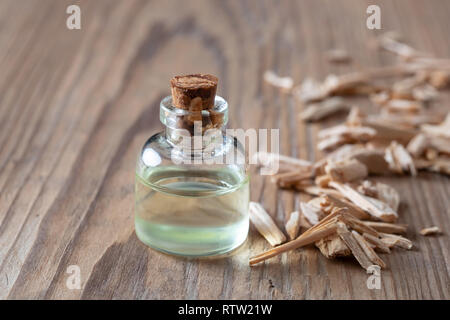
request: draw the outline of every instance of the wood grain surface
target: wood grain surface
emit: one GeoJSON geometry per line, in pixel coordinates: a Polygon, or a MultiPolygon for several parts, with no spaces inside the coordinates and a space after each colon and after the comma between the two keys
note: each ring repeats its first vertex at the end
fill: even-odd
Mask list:
{"type": "MultiPolygon", "coordinates": [[[[248,266],[248,257],[269,248],[268,244],[252,227],[246,244],[228,257],[217,259],[188,260],[159,253],[143,245],[135,236],[133,217],[135,161],[139,150],[147,138],[162,129],[159,119],[159,100],[169,93],[169,80],[173,75],[194,72],[212,73],[220,77],[219,94],[229,100],[232,128],[281,128],[281,153],[313,160],[322,156],[315,148],[318,129],[342,121],[344,116],[338,116],[319,124],[305,125],[296,118],[302,107],[291,97],[262,82],[262,75],[267,69],[293,77],[297,84],[308,75],[320,79],[332,72],[337,74],[395,62],[393,55],[373,49],[371,43],[380,32],[397,29],[415,47],[442,57],[450,57],[450,1],[438,1],[274,0],[137,1],[131,0],[62,1],[56,0],[0,0],[0,299],[182,299],[450,299],[450,254],[448,233],[450,229],[450,179],[444,176],[422,173],[417,177],[382,178],[399,189],[403,200],[400,222],[409,224],[408,237],[414,241],[415,249],[382,256],[390,267],[381,274],[381,290],[368,290],[366,284],[368,275],[351,259],[327,261],[314,247],[290,252],[252,268],[248,266]],[[326,62],[324,51],[337,47],[347,49],[355,60],[353,64],[336,66],[326,62]],[[366,7],[375,2],[382,10],[382,31],[366,29],[366,7]],[[81,8],[82,30],[67,30],[66,25],[66,6],[77,3],[81,8]],[[78,265],[81,271],[81,290],[66,287],[69,265],[78,265]],[[442,237],[423,237],[417,233],[422,227],[436,225],[446,231],[442,237]]],[[[267,180],[252,172],[251,199],[262,203],[281,227],[304,195],[278,190],[267,180]]],[[[369,105],[363,98],[352,102],[368,109],[369,105]]],[[[450,101],[448,93],[441,102],[448,109],[450,101]]]]}

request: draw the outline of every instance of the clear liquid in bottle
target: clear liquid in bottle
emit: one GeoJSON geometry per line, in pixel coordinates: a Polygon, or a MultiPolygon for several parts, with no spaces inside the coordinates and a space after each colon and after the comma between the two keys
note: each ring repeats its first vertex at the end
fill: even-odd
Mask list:
{"type": "Polygon", "coordinates": [[[154,248],[168,253],[186,256],[202,256],[222,254],[235,248],[244,242],[247,236],[249,225],[248,213],[249,195],[249,181],[248,176],[232,166],[217,169],[201,170],[184,170],[180,168],[168,166],[144,170],[136,173],[135,226],[137,235],[141,241],[154,248]]]}

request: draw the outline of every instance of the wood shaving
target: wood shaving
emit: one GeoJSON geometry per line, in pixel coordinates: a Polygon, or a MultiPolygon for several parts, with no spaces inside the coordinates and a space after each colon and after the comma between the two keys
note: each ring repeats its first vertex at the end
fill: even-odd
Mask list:
{"type": "Polygon", "coordinates": [[[345,137],[350,141],[367,141],[375,136],[378,132],[374,129],[369,127],[361,127],[363,126],[358,127],[343,125],[336,126],[319,131],[318,136],[319,139],[324,139],[336,136],[341,136],[345,137]]]}
{"type": "Polygon", "coordinates": [[[372,262],[365,252],[361,247],[358,242],[355,238],[353,234],[349,231],[345,224],[338,222],[337,225],[337,231],[339,236],[350,250],[356,259],[363,268],[367,270],[373,263],[372,262]]]}
{"type": "Polygon", "coordinates": [[[305,217],[301,211],[299,211],[299,219],[300,229],[308,230],[309,229],[312,227],[312,223],[311,225],[309,222],[305,217]]]}
{"type": "Polygon", "coordinates": [[[284,90],[289,91],[292,89],[293,85],[293,79],[290,77],[281,77],[272,71],[269,70],[264,73],[264,80],[268,83],[276,87],[280,88],[284,90]]]}
{"type": "Polygon", "coordinates": [[[435,235],[441,234],[442,232],[440,228],[436,226],[432,226],[434,227],[429,227],[425,228],[420,231],[420,234],[424,236],[435,235]]]}
{"type": "Polygon", "coordinates": [[[370,260],[373,264],[377,265],[384,269],[386,266],[385,262],[378,256],[367,241],[357,232],[353,230],[352,234],[366,255],[370,260]]]}
{"type": "Polygon", "coordinates": [[[351,255],[351,250],[347,246],[337,234],[333,234],[323,238],[316,242],[315,243],[316,246],[320,251],[326,258],[330,259],[338,257],[342,257],[351,255]]]}
{"type": "Polygon", "coordinates": [[[362,149],[355,149],[348,155],[348,159],[354,159],[365,165],[368,171],[368,174],[380,175],[389,173],[389,165],[384,157],[384,151],[375,149],[360,148],[362,149]]]}
{"type": "Polygon", "coordinates": [[[413,245],[413,243],[408,239],[398,235],[389,234],[385,233],[380,233],[382,237],[381,240],[382,241],[390,248],[394,246],[405,249],[410,250],[412,249],[413,245]]]}
{"type": "MultiPolygon", "coordinates": [[[[392,127],[396,127],[407,131],[407,136],[405,140],[410,140],[413,136],[413,135],[418,133],[415,129],[423,124],[437,124],[441,122],[442,117],[443,116],[436,112],[431,113],[423,111],[423,112],[416,114],[411,113],[403,114],[399,114],[387,113],[382,110],[380,114],[367,116],[366,119],[375,123],[388,125],[392,127]]],[[[392,137],[393,140],[399,140],[395,137],[392,137]]]]}
{"type": "Polygon", "coordinates": [[[378,195],[378,191],[375,184],[371,181],[369,180],[365,180],[361,182],[361,184],[357,187],[357,191],[365,195],[376,198],[378,195]]]}
{"type": "Polygon", "coordinates": [[[322,102],[309,105],[307,107],[301,114],[300,112],[300,118],[304,121],[318,121],[338,112],[344,111],[348,110],[349,107],[342,98],[336,97],[331,98],[327,99],[322,102]]]}
{"type": "Polygon", "coordinates": [[[419,101],[426,102],[432,101],[437,99],[439,95],[439,92],[433,86],[426,84],[423,85],[412,90],[412,98],[419,101]]]}
{"type": "Polygon", "coordinates": [[[450,175],[450,158],[444,157],[439,157],[433,160],[417,159],[414,160],[415,166],[423,170],[427,170],[433,172],[449,175],[450,175]]]}
{"type": "Polygon", "coordinates": [[[433,148],[427,148],[425,151],[425,158],[428,160],[433,161],[437,159],[438,155],[438,151],[433,148]]]}
{"type": "Polygon", "coordinates": [[[385,159],[389,163],[391,170],[399,174],[407,172],[411,173],[412,176],[416,176],[417,174],[413,159],[406,149],[400,144],[393,140],[390,145],[386,150],[385,159]]]}
{"type": "MultiPolygon", "coordinates": [[[[249,263],[251,266],[270,258],[278,255],[284,252],[306,246],[307,245],[312,244],[319,240],[336,232],[336,221],[327,221],[327,223],[321,224],[320,227],[315,228],[313,232],[306,232],[294,240],[293,240],[282,245],[276,247],[261,254],[251,258],[249,263]]],[[[311,230],[315,227],[313,227],[308,230],[311,230]]]]}
{"type": "Polygon", "coordinates": [[[389,247],[378,237],[371,235],[372,234],[363,233],[363,237],[369,242],[375,246],[375,249],[381,252],[385,253],[389,253],[391,252],[389,247]]]}
{"type": "Polygon", "coordinates": [[[365,142],[369,140],[374,137],[378,133],[375,129],[368,127],[356,127],[344,125],[339,125],[327,129],[323,129],[318,133],[318,137],[321,141],[319,142],[317,146],[319,150],[329,150],[334,149],[342,145],[352,143],[365,142]]]}
{"type": "Polygon", "coordinates": [[[297,211],[295,211],[290,214],[289,220],[286,223],[285,228],[289,238],[289,240],[291,240],[295,239],[298,235],[300,228],[301,224],[300,213],[297,211]]]}
{"type": "Polygon", "coordinates": [[[358,127],[362,126],[362,122],[365,117],[366,117],[361,111],[359,107],[353,106],[350,111],[347,117],[346,121],[346,125],[349,126],[354,127],[358,127]]]}
{"type": "Polygon", "coordinates": [[[317,176],[315,179],[315,184],[322,188],[326,188],[328,187],[328,183],[332,180],[330,176],[328,174],[324,174],[324,175],[317,176]]]}
{"type": "Polygon", "coordinates": [[[332,181],[334,182],[330,182],[330,186],[336,189],[356,205],[377,219],[388,222],[393,222],[397,220],[398,216],[396,212],[385,203],[379,200],[364,195],[360,193],[351,187],[347,185],[342,184],[332,181]]]}
{"type": "Polygon", "coordinates": [[[317,145],[317,148],[322,151],[329,151],[334,149],[345,144],[350,143],[353,141],[347,137],[343,136],[331,136],[321,140],[317,145]]]}
{"type": "Polygon", "coordinates": [[[396,234],[405,234],[407,230],[407,225],[389,223],[373,221],[364,221],[364,224],[371,227],[376,230],[383,233],[396,234]]]}
{"type": "MultiPolygon", "coordinates": [[[[328,153],[315,163],[297,163],[293,161],[280,162],[279,173],[270,178],[280,187],[303,192],[315,197],[307,202],[300,202],[300,210],[291,213],[285,227],[290,241],[250,259],[250,266],[287,251],[313,244],[328,258],[353,255],[364,269],[374,264],[385,268],[386,264],[374,251],[390,253],[393,246],[410,250],[414,244],[403,236],[407,230],[406,225],[396,223],[401,200],[399,192],[391,186],[383,183],[367,180],[370,175],[406,174],[417,175],[417,170],[425,170],[450,175],[450,112],[442,122],[443,114],[435,111],[434,106],[440,95],[439,90],[450,85],[450,59],[436,58],[419,51],[401,41],[395,33],[390,32],[381,36],[378,42],[380,47],[400,57],[403,61],[398,64],[339,75],[329,74],[322,82],[307,78],[291,91],[306,107],[299,117],[304,121],[319,121],[348,108],[341,96],[366,95],[378,109],[377,114],[364,115],[358,107],[353,105],[344,123],[319,130],[317,148],[328,153]],[[303,228],[307,230],[298,237],[298,231],[303,228]]],[[[288,91],[293,87],[292,83],[274,74],[265,73],[265,80],[288,91]]],[[[348,62],[348,52],[333,50],[326,54],[331,62],[348,62]]],[[[258,159],[260,165],[269,167],[280,159],[268,157],[265,161],[258,159]]],[[[436,226],[421,230],[424,235],[442,232],[436,226]]]]}
{"type": "Polygon", "coordinates": [[[320,210],[319,215],[319,220],[320,220],[325,216],[331,213],[331,209],[328,208],[330,203],[328,201],[325,197],[325,195],[321,195],[321,196],[310,199],[307,203],[315,208],[315,209],[320,210]]]}
{"type": "Polygon", "coordinates": [[[271,178],[272,182],[276,183],[279,187],[284,188],[289,188],[303,180],[309,180],[312,176],[312,172],[296,171],[289,171],[291,172],[287,172],[274,175],[271,178]]]}
{"type": "Polygon", "coordinates": [[[416,101],[411,100],[399,99],[392,99],[394,100],[390,100],[383,106],[386,108],[390,111],[393,112],[409,112],[416,113],[420,111],[424,108],[422,104],[416,101]]]}
{"type": "Polygon", "coordinates": [[[301,102],[306,103],[318,101],[322,100],[328,96],[327,92],[321,83],[315,80],[310,78],[306,78],[298,87],[294,88],[293,93],[294,91],[294,96],[298,98],[301,102]]]}
{"type": "Polygon", "coordinates": [[[281,185],[278,186],[281,188],[286,189],[290,189],[298,191],[302,191],[305,188],[312,186],[314,183],[314,181],[310,179],[304,179],[299,181],[298,181],[291,185],[289,184],[285,186],[281,185]]]}
{"type": "Polygon", "coordinates": [[[431,85],[437,89],[442,89],[446,87],[450,84],[450,72],[441,70],[432,71],[429,75],[428,81],[431,85]]]}
{"type": "MultiPolygon", "coordinates": [[[[328,202],[332,204],[332,206],[339,208],[347,208],[349,214],[359,219],[369,219],[370,215],[363,210],[358,206],[350,202],[345,199],[337,197],[331,194],[330,194],[325,195],[325,196],[328,202]]],[[[340,194],[339,195],[342,197],[340,194]]]]}
{"type": "Polygon", "coordinates": [[[406,60],[409,60],[413,58],[422,56],[426,56],[425,54],[421,53],[415,49],[408,45],[404,43],[399,41],[397,37],[392,37],[392,33],[384,33],[379,39],[379,43],[380,47],[387,51],[395,54],[401,57],[406,60]]]}
{"type": "MultiPolygon", "coordinates": [[[[328,258],[333,258],[352,254],[363,268],[367,269],[371,265],[376,264],[385,269],[386,265],[378,256],[373,249],[388,253],[390,252],[389,246],[397,246],[410,249],[413,245],[409,240],[400,236],[392,235],[378,232],[364,222],[354,217],[344,208],[335,208],[326,216],[317,223],[295,239],[255,256],[250,259],[251,266],[276,256],[287,251],[303,247],[314,243],[318,247],[322,254],[328,258]]],[[[328,204],[325,200],[324,206],[328,204]]]]}
{"type": "Polygon", "coordinates": [[[265,152],[257,152],[251,158],[252,162],[250,163],[255,164],[269,168],[278,168],[278,172],[299,171],[310,171],[312,167],[312,163],[306,160],[300,159],[278,154],[265,152]]]}
{"type": "Polygon", "coordinates": [[[379,117],[369,117],[363,121],[363,125],[369,127],[373,128],[376,132],[376,136],[374,138],[387,141],[389,143],[394,140],[402,144],[406,144],[418,133],[417,130],[411,129],[402,128],[397,125],[384,121],[384,119],[379,117]]]}
{"type": "Polygon", "coordinates": [[[383,105],[389,101],[391,97],[389,92],[387,91],[381,91],[381,92],[370,95],[369,98],[372,103],[376,105],[382,106],[383,105]]]}
{"type": "Polygon", "coordinates": [[[407,147],[407,151],[414,157],[420,157],[424,152],[426,148],[430,146],[430,142],[426,135],[421,133],[417,135],[408,143],[407,147]]]}
{"type": "Polygon", "coordinates": [[[336,63],[346,63],[350,62],[351,58],[347,51],[342,49],[332,49],[328,51],[327,51],[326,55],[329,62],[336,63]]]}
{"type": "Polygon", "coordinates": [[[358,187],[357,190],[363,194],[368,196],[374,198],[378,199],[384,202],[395,211],[398,211],[400,203],[400,195],[396,189],[386,184],[378,182],[374,183],[365,179],[358,187]]]}
{"type": "Polygon", "coordinates": [[[361,233],[366,233],[371,234],[374,236],[378,237],[380,236],[378,232],[374,229],[366,225],[360,220],[356,218],[344,211],[338,218],[339,221],[343,222],[349,227],[361,233]]]}
{"type": "MultiPolygon", "coordinates": [[[[335,162],[344,160],[350,158],[353,154],[366,148],[361,144],[344,144],[326,155],[325,157],[318,161],[313,165],[314,169],[314,172],[316,176],[325,174],[325,167],[330,160],[335,162]]],[[[383,155],[384,158],[384,152],[383,155]]]]}
{"type": "Polygon", "coordinates": [[[249,214],[250,220],[255,227],[262,236],[273,246],[278,245],[286,241],[286,237],[277,226],[271,217],[264,209],[259,203],[254,202],[250,202],[249,207],[249,214]]]}
{"type": "Polygon", "coordinates": [[[446,138],[450,138],[450,112],[446,117],[444,121],[439,125],[434,125],[424,124],[421,126],[421,130],[426,133],[432,136],[440,136],[446,138]]]}
{"type": "Polygon", "coordinates": [[[394,188],[388,185],[383,183],[377,182],[376,185],[376,189],[377,187],[378,194],[376,198],[384,202],[395,211],[397,212],[399,208],[401,200],[398,191],[394,188]]]}
{"type": "Polygon", "coordinates": [[[401,80],[394,83],[392,90],[391,97],[397,97],[412,98],[412,91],[416,88],[426,83],[428,75],[428,72],[416,72],[413,76],[405,78],[401,80]]]}
{"type": "Polygon", "coordinates": [[[303,214],[303,215],[311,225],[316,225],[321,219],[324,215],[323,211],[310,203],[300,202],[300,207],[303,214]]]}
{"type": "Polygon", "coordinates": [[[342,196],[343,195],[339,192],[333,189],[329,188],[321,188],[317,186],[306,186],[300,189],[300,191],[302,191],[308,194],[315,196],[319,196],[324,194],[327,195],[332,195],[338,198],[341,198],[342,196]]]}
{"type": "MultiPolygon", "coordinates": [[[[368,83],[368,78],[366,74],[360,73],[351,73],[338,76],[331,74],[326,77],[324,81],[323,86],[328,95],[347,95],[352,94],[354,95],[358,94],[358,89],[362,86],[366,89],[371,87],[368,83]]],[[[373,94],[373,91],[369,92],[373,94]]],[[[376,91],[376,89],[373,90],[376,91]]]]}
{"type": "Polygon", "coordinates": [[[430,147],[434,148],[437,151],[438,155],[441,154],[450,155],[450,139],[448,139],[440,137],[433,137],[429,140],[430,144],[430,147]]]}
{"type": "Polygon", "coordinates": [[[366,166],[357,160],[355,159],[348,159],[343,161],[335,162],[331,162],[326,165],[325,170],[327,174],[333,181],[342,182],[348,182],[365,178],[368,174],[368,170],[366,166]]]}

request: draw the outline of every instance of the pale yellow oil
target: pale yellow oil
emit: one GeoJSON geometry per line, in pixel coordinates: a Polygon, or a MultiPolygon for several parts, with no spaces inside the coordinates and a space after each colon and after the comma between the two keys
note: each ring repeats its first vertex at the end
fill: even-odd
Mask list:
{"type": "Polygon", "coordinates": [[[249,195],[249,181],[248,176],[241,173],[231,167],[214,170],[186,170],[175,167],[164,167],[160,168],[149,168],[144,172],[137,172],[135,189],[135,222],[136,234],[141,241],[154,248],[168,253],[186,256],[202,256],[222,254],[234,249],[244,242],[247,236],[249,225],[248,213],[249,195]]]}

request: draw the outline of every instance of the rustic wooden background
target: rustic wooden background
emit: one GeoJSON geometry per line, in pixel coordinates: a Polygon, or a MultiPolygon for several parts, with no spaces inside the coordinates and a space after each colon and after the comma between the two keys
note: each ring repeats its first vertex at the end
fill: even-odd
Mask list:
{"type": "MultiPolygon", "coordinates": [[[[448,177],[423,173],[416,179],[407,177],[383,179],[399,188],[404,201],[400,221],[411,226],[408,235],[415,243],[415,251],[398,251],[383,257],[390,267],[381,274],[382,290],[367,290],[367,275],[352,259],[329,261],[312,248],[290,252],[253,268],[248,267],[248,256],[267,250],[268,244],[252,229],[246,244],[228,258],[195,260],[176,258],[153,251],[136,239],[133,222],[133,185],[135,161],[139,148],[149,136],[162,129],[158,116],[159,100],[169,93],[168,81],[173,75],[191,72],[208,72],[220,76],[220,94],[228,99],[231,107],[231,127],[281,128],[282,153],[314,160],[321,156],[314,148],[318,129],[344,119],[338,116],[321,124],[305,125],[296,119],[301,107],[290,97],[263,83],[261,74],[269,69],[294,78],[297,84],[307,75],[321,79],[330,72],[341,73],[395,62],[393,56],[374,49],[370,44],[380,32],[394,30],[401,32],[415,47],[442,57],[450,57],[450,1],[362,1],[354,0],[264,1],[260,0],[160,1],[103,0],[97,1],[21,0],[0,0],[0,298],[87,299],[164,299],[168,298],[211,299],[235,298],[240,299],[384,299],[450,299],[450,257],[448,231],[450,227],[450,181],[448,177]],[[355,59],[353,64],[335,67],[326,62],[324,51],[336,47],[347,48],[355,59]],[[367,5],[374,3],[382,6],[382,31],[371,31],[365,27],[367,5]],[[79,3],[82,11],[82,30],[66,29],[66,6],[79,3]],[[81,272],[81,290],[69,290],[66,285],[69,265],[79,265],[81,272]],[[417,231],[429,225],[438,225],[448,233],[440,237],[421,237],[417,231]]],[[[281,226],[302,195],[278,190],[266,180],[253,173],[251,198],[263,204],[281,226]]],[[[367,108],[367,102],[354,100],[367,108]]]]}

